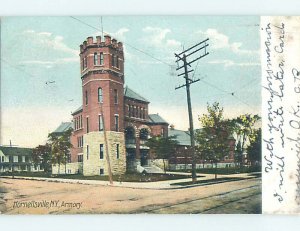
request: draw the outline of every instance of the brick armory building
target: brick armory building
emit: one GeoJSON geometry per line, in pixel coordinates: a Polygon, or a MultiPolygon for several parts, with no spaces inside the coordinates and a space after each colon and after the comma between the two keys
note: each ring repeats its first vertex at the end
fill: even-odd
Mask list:
{"type": "MultiPolygon", "coordinates": [[[[113,174],[122,174],[128,171],[142,171],[149,166],[160,165],[159,161],[154,159],[145,143],[147,139],[151,136],[161,135],[167,137],[170,130],[168,128],[169,124],[157,114],[148,114],[149,101],[128,87],[124,87],[125,80],[124,69],[124,59],[123,44],[107,35],[103,39],[99,36],[95,38],[89,37],[80,46],[80,58],[82,89],[82,105],[72,113],[73,119],[73,123],[62,123],[54,132],[59,133],[71,128],[73,131],[70,139],[73,146],[70,151],[69,163],[65,166],[61,166],[60,172],[73,174],[78,173],[85,175],[108,175],[108,161],[113,174]]],[[[58,172],[58,166],[52,166],[53,174],[58,172]]],[[[183,147],[180,143],[179,148],[184,150],[186,142],[183,147]]],[[[182,152],[178,152],[179,158],[182,152]]],[[[174,130],[170,131],[173,135],[174,130]]]]}
{"type": "MultiPolygon", "coordinates": [[[[159,115],[148,115],[148,108],[149,102],[144,98],[129,88],[124,86],[125,81],[124,70],[124,59],[123,44],[107,35],[104,40],[98,35],[94,41],[93,37],[89,37],[80,46],[81,79],[82,81],[82,106],[72,113],[73,119],[73,124],[68,123],[64,123],[54,132],[58,133],[63,131],[72,127],[73,129],[71,140],[73,147],[70,152],[70,163],[67,164],[67,173],[83,173],[83,175],[108,175],[108,157],[113,174],[121,174],[127,171],[134,171],[141,166],[148,166],[150,162],[149,148],[144,145],[150,135],[168,135],[168,123],[162,119],[159,115]]],[[[57,173],[57,166],[53,166],[53,173],[57,173]]],[[[64,166],[61,166],[61,172],[64,172],[64,166]]]]}

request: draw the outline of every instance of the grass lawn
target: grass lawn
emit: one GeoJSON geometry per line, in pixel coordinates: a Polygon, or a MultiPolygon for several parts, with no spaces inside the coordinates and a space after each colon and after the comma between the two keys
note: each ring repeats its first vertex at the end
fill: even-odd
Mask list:
{"type": "Polygon", "coordinates": [[[193,185],[202,185],[202,184],[206,185],[222,183],[226,182],[233,181],[245,180],[245,178],[233,177],[228,177],[224,178],[221,178],[205,180],[199,180],[194,183],[190,181],[189,182],[175,183],[170,185],[178,185],[182,186],[193,185]]]}
{"type": "MultiPolygon", "coordinates": [[[[244,167],[240,168],[208,168],[196,169],[197,173],[211,174],[215,174],[217,171],[217,174],[226,175],[242,173],[260,172],[261,172],[261,168],[259,167],[244,167]]],[[[190,168],[189,170],[174,170],[177,172],[191,172],[190,168]]]]}
{"type": "MultiPolygon", "coordinates": [[[[182,175],[174,174],[152,174],[126,173],[126,174],[119,176],[121,175],[113,175],[113,181],[121,182],[151,182],[168,180],[183,179],[190,178],[191,176],[182,175]]],[[[15,171],[14,176],[34,177],[55,178],[71,179],[90,180],[98,180],[107,181],[109,180],[108,176],[88,176],[68,174],[64,175],[53,175],[49,173],[40,172],[36,173],[28,172],[16,172],[15,171]]],[[[10,173],[4,173],[6,174],[2,174],[2,176],[12,176],[12,174],[10,173]]]]}

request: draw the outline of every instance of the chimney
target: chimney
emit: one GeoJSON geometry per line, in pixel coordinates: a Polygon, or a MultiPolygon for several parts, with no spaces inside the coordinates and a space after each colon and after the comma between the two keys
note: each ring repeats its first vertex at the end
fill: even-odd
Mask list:
{"type": "Polygon", "coordinates": [[[12,143],[10,139],[10,147],[12,147],[12,143]]]}

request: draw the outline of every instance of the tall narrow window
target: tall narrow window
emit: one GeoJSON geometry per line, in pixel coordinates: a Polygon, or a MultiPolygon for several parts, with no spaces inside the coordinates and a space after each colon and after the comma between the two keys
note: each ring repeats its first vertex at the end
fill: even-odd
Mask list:
{"type": "Polygon", "coordinates": [[[100,156],[100,159],[103,159],[104,157],[104,145],[102,144],[100,144],[100,154],[99,152],[100,156]]]}
{"type": "Polygon", "coordinates": [[[99,115],[98,118],[99,127],[99,131],[103,131],[104,129],[102,115],[99,115]]]}
{"type": "Polygon", "coordinates": [[[115,64],[115,56],[116,55],[112,54],[112,65],[114,68],[115,64]]]}
{"type": "Polygon", "coordinates": [[[87,68],[87,57],[85,57],[84,60],[84,69],[87,68]]]}
{"type": "Polygon", "coordinates": [[[118,104],[118,93],[117,89],[114,89],[114,103],[117,104],[118,104]]]}
{"type": "Polygon", "coordinates": [[[86,132],[89,133],[89,118],[87,116],[86,121],[86,132]]]}
{"type": "Polygon", "coordinates": [[[82,70],[86,69],[85,68],[85,58],[83,58],[82,61],[82,70]]]}
{"type": "Polygon", "coordinates": [[[117,115],[115,115],[115,131],[117,131],[118,133],[119,129],[119,116],[117,115]]]}
{"type": "Polygon", "coordinates": [[[131,105],[128,105],[128,116],[131,117],[131,105]]]}
{"type": "Polygon", "coordinates": [[[98,102],[101,103],[103,102],[103,92],[101,87],[99,87],[98,90],[98,102]]]}
{"type": "Polygon", "coordinates": [[[94,65],[98,65],[98,55],[95,51],[94,56],[94,65]]]}
{"type": "Polygon", "coordinates": [[[89,145],[87,145],[87,151],[86,149],[87,153],[87,160],[89,157],[89,145]]]}
{"type": "Polygon", "coordinates": [[[104,63],[104,55],[102,51],[100,54],[100,65],[103,65],[104,63]]]}
{"type": "Polygon", "coordinates": [[[116,158],[119,159],[119,144],[116,144],[116,158]]]}
{"type": "Polygon", "coordinates": [[[161,128],[161,136],[164,137],[164,128],[161,128]]]}
{"type": "Polygon", "coordinates": [[[116,67],[119,68],[119,58],[120,57],[116,56],[116,67]]]}
{"type": "Polygon", "coordinates": [[[85,103],[87,106],[88,102],[88,93],[89,92],[85,91],[85,103]]]}

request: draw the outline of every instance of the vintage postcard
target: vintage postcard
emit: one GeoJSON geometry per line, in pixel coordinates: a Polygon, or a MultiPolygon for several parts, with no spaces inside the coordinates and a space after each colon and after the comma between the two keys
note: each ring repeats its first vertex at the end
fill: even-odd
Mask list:
{"type": "Polygon", "coordinates": [[[300,17],[220,16],[66,16],[62,17],[1,17],[1,128],[0,151],[0,214],[134,214],[145,213],[154,214],[232,214],[299,213],[299,185],[300,73],[300,57],[300,17]]]}

